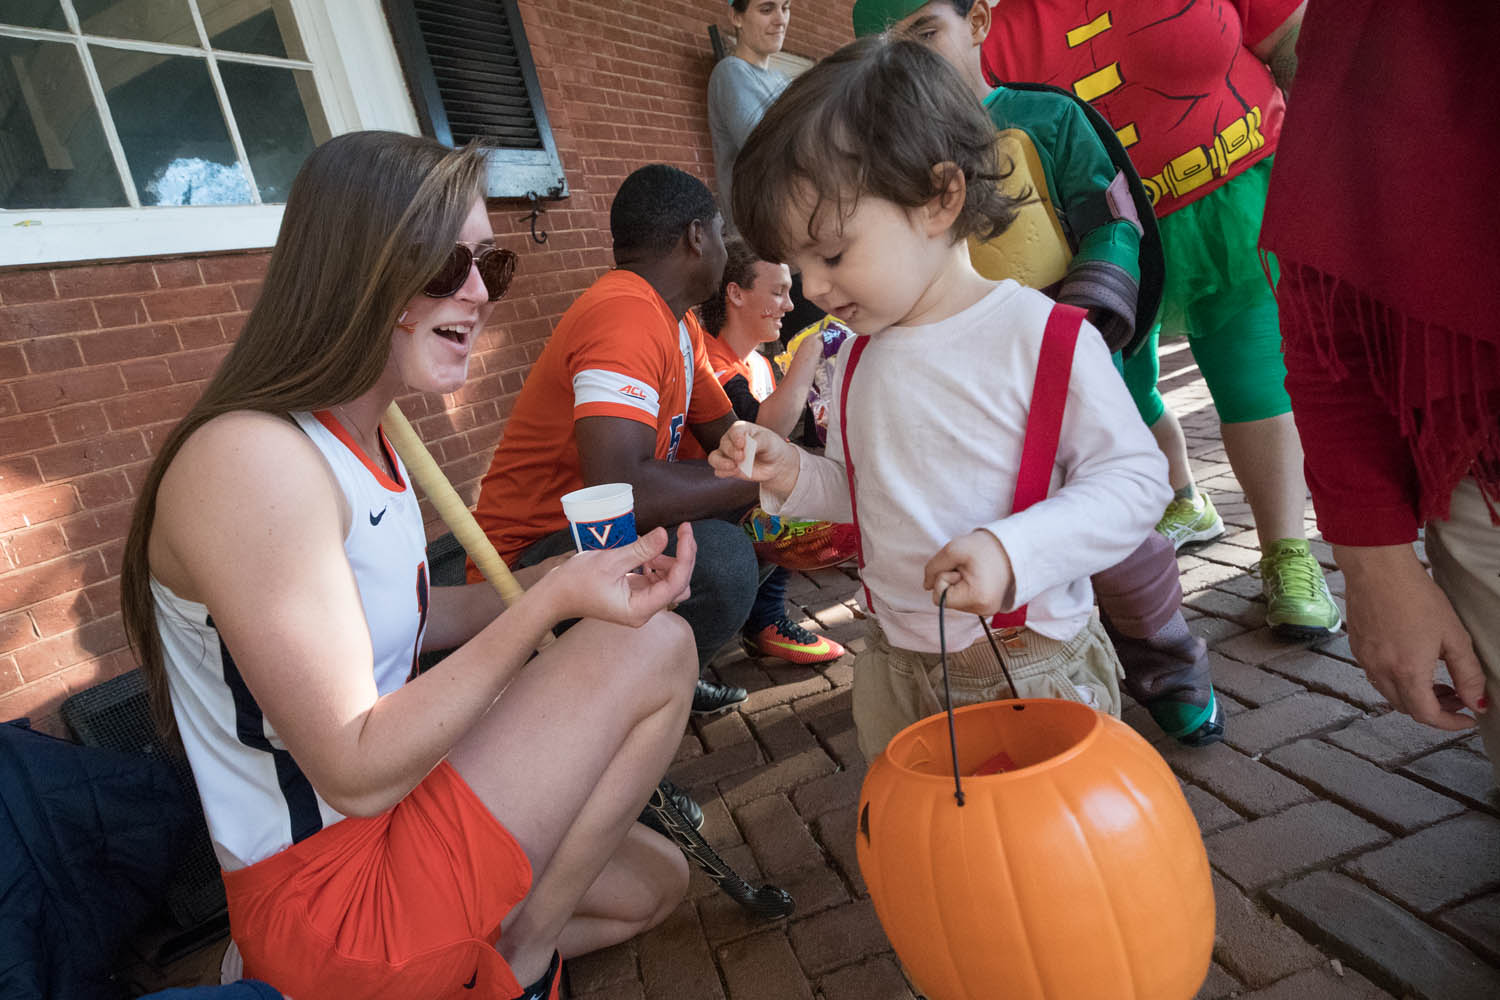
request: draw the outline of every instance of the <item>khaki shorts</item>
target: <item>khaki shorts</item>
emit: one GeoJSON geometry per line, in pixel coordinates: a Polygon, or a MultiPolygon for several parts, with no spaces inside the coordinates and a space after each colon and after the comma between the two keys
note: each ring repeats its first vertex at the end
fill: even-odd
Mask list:
{"type": "Polygon", "coordinates": [[[1451,496],[1450,520],[1428,522],[1426,529],[1426,551],[1431,563],[1433,577],[1448,596],[1455,612],[1470,634],[1475,652],[1487,677],[1486,691],[1491,703],[1489,710],[1477,716],[1478,727],[1497,782],[1500,786],[1500,531],[1490,519],[1489,509],[1476,481],[1472,477],[1462,480],[1451,496]]]}
{"type": "MultiPolygon", "coordinates": [[[[967,648],[947,657],[954,708],[1012,697],[1061,699],[1085,703],[1117,717],[1121,712],[1120,680],[1123,669],[1095,611],[1087,625],[1068,641],[1052,640],[1026,628],[997,644],[1018,690],[1013,694],[986,638],[967,648]]],[[[860,749],[867,760],[874,760],[899,731],[918,720],[945,710],[939,654],[915,652],[891,646],[878,625],[872,623],[868,648],[857,656],[854,666],[853,713],[860,749]]]]}

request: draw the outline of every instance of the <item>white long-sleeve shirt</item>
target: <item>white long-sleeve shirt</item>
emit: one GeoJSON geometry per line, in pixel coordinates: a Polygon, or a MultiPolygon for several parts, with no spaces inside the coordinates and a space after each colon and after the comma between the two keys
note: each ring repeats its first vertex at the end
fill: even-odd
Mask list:
{"type": "MultiPolygon", "coordinates": [[[[846,404],[865,565],[861,574],[874,602],[871,610],[894,646],[925,652],[938,650],[937,608],[922,585],[924,564],[948,541],[983,527],[1006,548],[1015,577],[1014,606],[1027,605],[1027,627],[1054,639],[1068,640],[1086,624],[1094,601],[1089,577],[1121,561],[1146,538],[1171,498],[1165,459],[1141,419],[1099,333],[1085,322],[1077,344],[1048,497],[1019,513],[1011,512],[1043,332],[1053,301],[1042,293],[1005,280],[979,302],[945,321],[918,327],[892,327],[873,336],[857,367],[846,404]]],[[[826,456],[801,453],[798,481],[785,501],[762,490],[762,505],[772,513],[840,521],[853,519],[844,469],[840,406],[831,405],[826,456]]],[[[975,615],[951,613],[946,622],[949,649],[963,649],[983,636],[975,615]]],[[[853,338],[839,352],[835,385],[841,387],[853,338]]]]}

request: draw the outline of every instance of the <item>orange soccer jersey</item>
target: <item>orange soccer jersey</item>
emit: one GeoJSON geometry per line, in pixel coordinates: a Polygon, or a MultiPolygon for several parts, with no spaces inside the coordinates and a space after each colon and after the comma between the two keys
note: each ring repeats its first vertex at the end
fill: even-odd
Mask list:
{"type": "Polygon", "coordinates": [[[513,562],[530,544],[568,525],[561,506],[561,495],[584,486],[572,423],[580,417],[607,416],[639,421],[657,428],[655,459],[673,461],[688,426],[714,421],[730,411],[730,403],[708,363],[703,330],[691,310],[680,322],[649,282],[632,272],[616,269],[603,275],[565,312],[526,381],[482,484],[475,516],[506,563],[513,562]]]}

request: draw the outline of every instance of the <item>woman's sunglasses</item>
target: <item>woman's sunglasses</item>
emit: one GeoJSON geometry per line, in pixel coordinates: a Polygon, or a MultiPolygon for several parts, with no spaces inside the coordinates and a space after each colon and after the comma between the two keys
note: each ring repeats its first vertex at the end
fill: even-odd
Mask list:
{"type": "Polygon", "coordinates": [[[457,242],[440,269],[423,288],[423,294],[433,298],[450,297],[459,291],[467,280],[472,266],[476,264],[487,291],[488,301],[498,301],[507,291],[515,270],[517,255],[511,250],[486,244],[457,242]]]}

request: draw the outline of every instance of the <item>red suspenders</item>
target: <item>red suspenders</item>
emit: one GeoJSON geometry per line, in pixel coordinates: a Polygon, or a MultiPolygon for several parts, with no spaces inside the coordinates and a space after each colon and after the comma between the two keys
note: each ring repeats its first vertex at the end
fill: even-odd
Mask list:
{"type": "MultiPolygon", "coordinates": [[[[1019,512],[1046,497],[1057,451],[1076,344],[1085,310],[1057,303],[1049,313],[1040,350],[1011,513],[1019,512]]],[[[870,338],[862,336],[854,339],[844,371],[839,396],[841,438],[853,519],[860,541],[858,563],[861,568],[865,566],[855,490],[855,468],[849,446],[847,402],[855,368],[870,338]]],[[[1024,605],[1011,612],[997,614],[992,621],[993,628],[1024,627],[1027,609],[1024,605]]],[[[867,585],[865,591],[866,605],[874,610],[867,585]]]]}
{"type": "MultiPolygon", "coordinates": [[[[844,371],[839,394],[839,408],[841,439],[847,483],[850,495],[852,520],[856,530],[856,552],[858,565],[862,572],[866,563],[863,554],[862,533],[859,523],[855,485],[855,472],[849,446],[847,410],[847,401],[854,371],[863,352],[869,342],[869,336],[856,336],[853,341],[844,371]]],[[[873,615],[873,601],[867,584],[863,584],[863,571],[861,577],[864,589],[866,606],[873,615]]]]}

